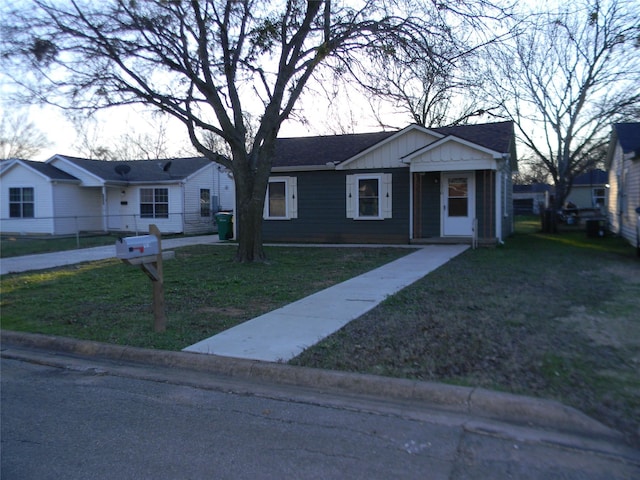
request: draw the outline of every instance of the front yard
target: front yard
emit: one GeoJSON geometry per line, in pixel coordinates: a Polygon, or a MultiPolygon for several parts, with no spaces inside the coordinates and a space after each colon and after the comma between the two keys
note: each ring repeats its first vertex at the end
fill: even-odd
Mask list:
{"type": "MultiPolygon", "coordinates": [[[[561,400],[624,432],[637,443],[640,414],[640,262],[632,247],[615,237],[588,238],[583,230],[556,235],[539,233],[539,222],[534,219],[520,222],[518,231],[503,247],[470,250],[388,300],[380,306],[292,360],[292,364],[479,386],[561,400]]],[[[165,288],[168,316],[168,331],[159,335],[152,332],[151,283],[141,271],[114,259],[43,271],[1,276],[2,328],[138,346],[176,350],[280,306],[409,253],[406,249],[291,248],[269,247],[270,263],[257,266],[232,263],[233,246],[191,246],[176,251],[176,259],[165,263],[165,288]]]]}

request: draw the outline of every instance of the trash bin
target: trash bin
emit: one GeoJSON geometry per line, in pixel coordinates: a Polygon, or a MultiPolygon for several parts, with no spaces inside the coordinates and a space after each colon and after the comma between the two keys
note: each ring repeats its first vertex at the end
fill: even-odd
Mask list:
{"type": "Polygon", "coordinates": [[[215,215],[216,222],[218,226],[218,234],[220,240],[225,240],[233,238],[233,228],[232,219],[233,215],[230,213],[224,212],[220,212],[215,215]]]}
{"type": "Polygon", "coordinates": [[[590,219],[586,221],[586,227],[587,237],[595,238],[599,237],[603,237],[605,232],[604,227],[604,221],[600,219],[590,219]]]}

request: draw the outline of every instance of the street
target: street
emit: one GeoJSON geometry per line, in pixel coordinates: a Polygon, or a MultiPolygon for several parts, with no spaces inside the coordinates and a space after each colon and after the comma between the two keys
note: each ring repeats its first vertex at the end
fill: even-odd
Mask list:
{"type": "Polygon", "coordinates": [[[1,422],[2,455],[0,476],[3,480],[56,479],[283,479],[343,478],[498,479],[623,479],[640,478],[640,459],[629,449],[624,457],[596,448],[578,448],[562,437],[554,443],[525,428],[480,422],[464,417],[426,409],[412,412],[352,398],[326,400],[292,391],[289,400],[270,398],[266,395],[226,393],[222,390],[246,391],[246,387],[223,386],[220,390],[190,386],[173,380],[190,374],[178,372],[166,381],[144,379],[142,367],[87,364],[74,360],[72,368],[61,368],[2,358],[1,422]]]}

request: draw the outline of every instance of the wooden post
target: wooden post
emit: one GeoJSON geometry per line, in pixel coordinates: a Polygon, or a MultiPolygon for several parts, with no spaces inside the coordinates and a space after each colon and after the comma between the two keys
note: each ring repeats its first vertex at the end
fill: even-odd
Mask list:
{"type": "Polygon", "coordinates": [[[164,332],[166,329],[166,319],[163,280],[163,266],[161,242],[161,233],[155,224],[149,225],[149,234],[156,236],[158,243],[158,252],[156,259],[156,261],[151,263],[155,269],[155,279],[152,277],[153,291],[154,332],[164,332]]]}

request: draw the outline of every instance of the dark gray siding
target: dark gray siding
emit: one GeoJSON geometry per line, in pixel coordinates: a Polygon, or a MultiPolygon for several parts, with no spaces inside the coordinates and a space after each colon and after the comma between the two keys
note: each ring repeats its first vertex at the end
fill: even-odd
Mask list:
{"type": "Polygon", "coordinates": [[[496,212],[495,195],[495,172],[487,170],[476,171],[476,213],[478,221],[478,238],[487,240],[496,238],[495,227],[495,215],[501,212],[496,212]]]}
{"type": "Polygon", "coordinates": [[[402,169],[343,171],[320,171],[283,173],[278,176],[297,176],[298,206],[298,218],[289,220],[263,220],[263,240],[270,242],[366,243],[409,243],[409,182],[410,174],[408,169],[402,169]],[[392,173],[392,218],[381,220],[355,220],[346,218],[346,175],[367,173],[392,173]]]}

